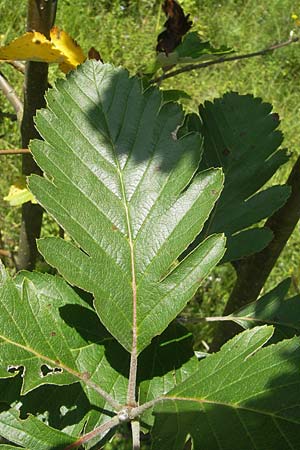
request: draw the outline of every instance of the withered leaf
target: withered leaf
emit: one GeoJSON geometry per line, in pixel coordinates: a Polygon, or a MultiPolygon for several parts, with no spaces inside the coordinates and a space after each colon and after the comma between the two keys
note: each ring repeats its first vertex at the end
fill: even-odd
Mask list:
{"type": "Polygon", "coordinates": [[[88,52],[88,59],[94,59],[98,61],[101,61],[103,64],[103,61],[101,57],[100,52],[96,49],[94,48],[96,47],[91,47],[88,52]]]}
{"type": "Polygon", "coordinates": [[[192,21],[189,20],[189,14],[185,15],[183,10],[181,6],[174,0],[165,0],[163,4],[162,8],[166,15],[167,19],[164,25],[165,29],[162,33],[159,34],[157,41],[156,52],[163,52],[167,55],[173,51],[181,42],[183,36],[188,32],[192,25],[192,21]]]}

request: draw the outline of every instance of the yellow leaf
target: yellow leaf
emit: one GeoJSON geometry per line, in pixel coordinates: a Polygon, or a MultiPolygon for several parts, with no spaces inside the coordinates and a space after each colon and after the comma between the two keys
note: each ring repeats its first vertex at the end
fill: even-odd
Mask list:
{"type": "Polygon", "coordinates": [[[6,46],[0,48],[0,60],[23,60],[44,62],[51,63],[60,63],[64,61],[65,57],[60,51],[59,49],[42,34],[37,32],[27,32],[22,36],[15,39],[6,46]]]}
{"type": "Polygon", "coordinates": [[[57,50],[59,50],[64,56],[64,61],[59,64],[61,70],[66,73],[75,68],[80,64],[84,62],[86,58],[81,48],[65,31],[61,30],[57,27],[53,27],[50,33],[51,41],[57,50]]]}
{"type": "Polygon", "coordinates": [[[53,27],[50,32],[50,41],[42,34],[38,32],[28,32],[13,41],[6,46],[0,47],[0,60],[9,60],[36,61],[50,63],[58,63],[61,70],[66,73],[75,68],[80,64],[84,62],[86,58],[81,48],[65,31],[61,30],[57,27],[53,27]]]}
{"type": "Polygon", "coordinates": [[[26,182],[24,178],[21,179],[17,181],[11,186],[10,187],[8,195],[3,199],[8,202],[9,202],[10,206],[19,206],[26,202],[30,201],[35,204],[37,203],[36,199],[35,198],[31,192],[26,188],[26,182]]]}

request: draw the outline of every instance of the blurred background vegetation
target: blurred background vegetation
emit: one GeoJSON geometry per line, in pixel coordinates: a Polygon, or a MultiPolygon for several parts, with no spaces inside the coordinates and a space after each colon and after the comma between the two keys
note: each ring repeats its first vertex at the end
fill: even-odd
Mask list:
{"type": "MultiPolygon", "coordinates": [[[[162,88],[184,89],[194,99],[185,105],[186,110],[196,110],[198,104],[222,95],[227,91],[237,91],[242,94],[249,93],[273,104],[281,119],[281,129],[285,135],[284,145],[292,152],[291,161],[283,167],[271,182],[284,183],[300,149],[300,129],[299,125],[300,111],[300,44],[294,44],[262,57],[227,63],[184,74],[163,82],[162,88]]],[[[162,1],[138,0],[72,0],[59,0],[56,24],[72,35],[86,52],[92,45],[99,50],[104,61],[126,67],[133,75],[154,58],[157,35],[161,32],[165,18],[161,8],[162,1]]],[[[276,42],[287,40],[292,29],[300,35],[300,3],[293,0],[218,0],[181,0],[180,4],[193,20],[193,30],[200,32],[205,40],[209,40],[217,47],[224,45],[231,47],[239,54],[263,49],[276,42]]],[[[21,161],[20,156],[1,156],[0,197],[0,248],[16,251],[20,221],[20,208],[10,207],[3,199],[11,185],[19,174],[21,161]]],[[[216,269],[205,282],[187,309],[191,315],[195,312],[205,315],[220,315],[234,282],[234,272],[229,264],[216,269]]],[[[300,224],[292,236],[271,275],[265,288],[267,290],[288,276],[292,277],[292,293],[300,293],[300,224]]],[[[0,45],[6,44],[25,31],[27,2],[23,0],[0,0],[0,45]]],[[[20,148],[20,138],[17,123],[5,117],[1,113],[13,113],[12,108],[0,93],[0,149],[20,148]]],[[[21,97],[22,93],[22,75],[6,64],[2,64],[0,68],[21,97]]],[[[203,341],[209,342],[213,329],[192,325],[196,340],[196,348],[202,348],[203,341]]],[[[50,70],[50,83],[62,76],[54,65],[50,70]]],[[[54,226],[48,217],[43,230],[43,234],[52,234],[54,226]]],[[[120,450],[127,448],[128,444],[119,442],[116,447],[120,450]]],[[[105,448],[109,450],[113,447],[108,444],[105,448]]]]}

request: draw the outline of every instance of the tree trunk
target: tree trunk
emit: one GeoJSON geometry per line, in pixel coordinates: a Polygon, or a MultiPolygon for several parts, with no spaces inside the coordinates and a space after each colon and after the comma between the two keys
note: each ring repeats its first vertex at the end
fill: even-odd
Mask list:
{"type": "MultiPolygon", "coordinates": [[[[21,126],[22,147],[27,148],[30,140],[36,138],[41,138],[35,128],[33,119],[37,110],[45,106],[44,94],[48,86],[48,64],[37,62],[27,62],[25,72],[24,99],[24,111],[21,126]]],[[[28,202],[22,205],[22,217],[18,253],[16,258],[17,270],[25,269],[30,270],[34,269],[37,255],[36,239],[40,236],[43,212],[41,207],[28,202]]],[[[50,30],[54,23],[57,4],[57,0],[28,0],[27,31],[38,31],[49,38],[50,34],[50,30]]],[[[30,154],[24,154],[22,157],[22,174],[28,176],[33,173],[41,174],[40,170],[30,154]]]]}

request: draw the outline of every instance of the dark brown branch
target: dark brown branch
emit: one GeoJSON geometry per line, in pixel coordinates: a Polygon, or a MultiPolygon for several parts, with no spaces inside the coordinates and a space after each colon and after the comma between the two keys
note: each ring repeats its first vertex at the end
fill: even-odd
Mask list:
{"type": "MultiPolygon", "coordinates": [[[[274,237],[267,247],[260,252],[247,258],[237,266],[237,280],[224,311],[225,316],[230,314],[252,301],[256,300],[258,296],[288,240],[295,228],[300,218],[300,156],[299,156],[288,178],[287,185],[291,186],[291,194],[285,205],[276,212],[266,221],[265,226],[273,231],[274,237]]],[[[234,335],[238,329],[236,325],[232,324],[221,324],[218,329],[212,347],[213,351],[219,349],[221,345],[234,335]]]]}
{"type": "Polygon", "coordinates": [[[14,109],[16,113],[18,120],[21,120],[23,111],[23,105],[21,101],[15,91],[9,83],[3,74],[0,71],[0,88],[7,99],[14,109]]]}
{"type": "Polygon", "coordinates": [[[190,64],[178,69],[164,74],[154,79],[150,80],[150,84],[159,83],[163,81],[183,73],[201,69],[211,66],[227,62],[235,61],[264,55],[273,51],[289,45],[293,43],[299,42],[300,38],[291,36],[288,40],[280,43],[271,45],[271,46],[261,50],[254,52],[245,54],[237,55],[226,57],[225,56],[220,58],[205,62],[196,64],[190,64]]]}
{"type": "Polygon", "coordinates": [[[11,155],[26,154],[31,153],[29,149],[2,149],[4,150],[0,150],[0,156],[3,155],[11,155]]]}
{"type": "MultiPolygon", "coordinates": [[[[36,138],[41,138],[35,128],[33,119],[37,110],[45,106],[45,102],[44,95],[48,87],[48,63],[32,62],[26,62],[24,92],[24,113],[21,127],[22,143],[22,148],[27,148],[30,140],[36,138]]],[[[34,269],[37,255],[36,239],[39,238],[42,224],[42,208],[38,205],[28,202],[22,205],[22,218],[19,242],[19,248],[16,260],[18,270],[25,269],[30,270],[34,269]]],[[[50,37],[50,30],[54,23],[57,4],[57,0],[28,0],[27,31],[37,31],[43,34],[48,38],[50,37]]],[[[33,173],[41,174],[41,171],[35,162],[31,154],[24,154],[22,157],[22,174],[27,176],[33,173]]]]}

